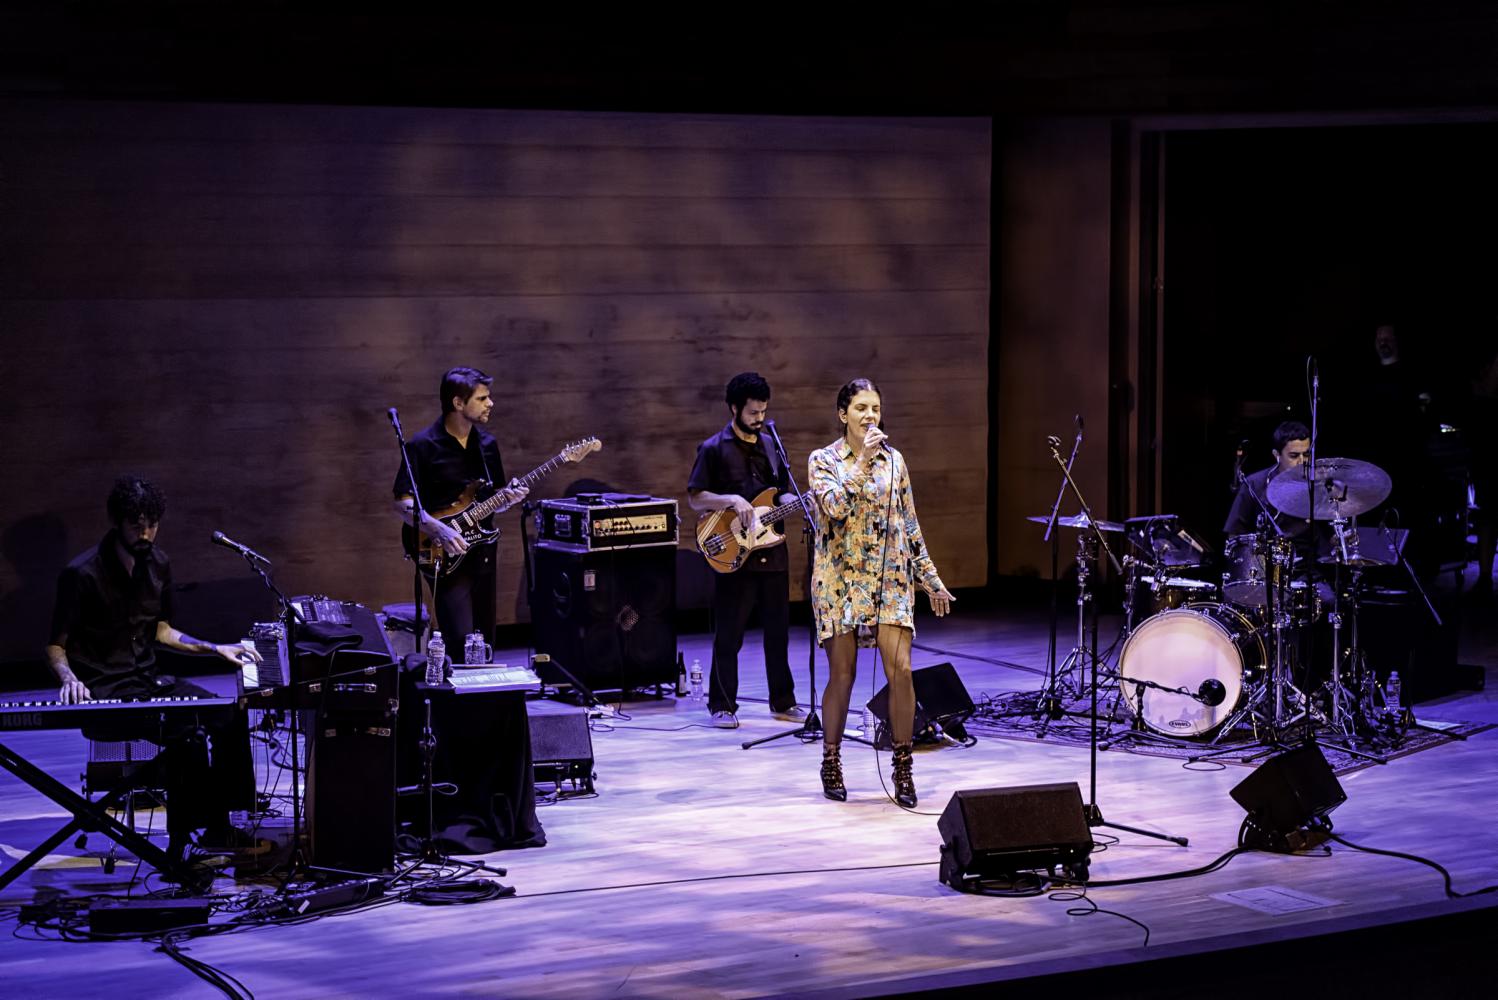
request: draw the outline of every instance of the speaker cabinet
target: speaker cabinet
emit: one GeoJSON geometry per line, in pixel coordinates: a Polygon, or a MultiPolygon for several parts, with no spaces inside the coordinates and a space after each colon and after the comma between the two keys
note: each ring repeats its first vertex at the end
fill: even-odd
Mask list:
{"type": "MultiPolygon", "coordinates": [[[[913,732],[917,739],[935,739],[934,726],[938,726],[956,739],[967,740],[967,732],[962,724],[975,712],[975,706],[953,665],[948,662],[914,670],[912,676],[916,699],[915,718],[913,732]]],[[[889,733],[889,689],[886,684],[867,705],[880,721],[876,745],[881,749],[889,749],[891,744],[889,733]]]]}
{"type": "Polygon", "coordinates": [[[584,708],[551,701],[539,700],[525,703],[529,719],[534,779],[537,784],[547,783],[559,786],[569,780],[577,790],[590,793],[594,791],[594,758],[587,712],[584,708]]]}
{"type": "Polygon", "coordinates": [[[314,866],[370,874],[393,870],[395,853],[395,721],[391,716],[371,713],[319,713],[309,753],[306,797],[310,861],[314,866]]]}
{"type": "Polygon", "coordinates": [[[1093,838],[1085,818],[1079,786],[1076,782],[957,791],[937,821],[942,840],[939,880],[959,891],[976,891],[984,880],[1013,879],[1018,873],[1062,868],[1071,878],[1086,879],[1093,838]]]}
{"type": "Polygon", "coordinates": [[[1266,850],[1289,852],[1304,850],[1323,842],[1331,827],[1325,816],[1346,800],[1346,795],[1318,746],[1313,743],[1307,743],[1266,760],[1229,793],[1249,814],[1244,839],[1246,845],[1266,850]]]}
{"type": "MultiPolygon", "coordinates": [[[[592,690],[625,690],[659,684],[674,684],[676,679],[675,586],[675,545],[587,552],[577,551],[540,542],[535,545],[535,587],[531,603],[536,651],[545,654],[592,690]]],[[[543,663],[537,670],[544,681],[555,684],[568,683],[566,675],[543,663]]]]}

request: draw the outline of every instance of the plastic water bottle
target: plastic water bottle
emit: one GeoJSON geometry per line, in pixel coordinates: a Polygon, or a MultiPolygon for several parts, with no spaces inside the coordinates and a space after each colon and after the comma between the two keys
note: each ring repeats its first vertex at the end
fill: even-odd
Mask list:
{"type": "Polygon", "coordinates": [[[874,741],[877,729],[877,717],[871,707],[866,705],[863,710],[862,723],[862,734],[864,739],[870,741],[874,741]]]}
{"type": "Polygon", "coordinates": [[[699,657],[694,659],[691,666],[690,677],[691,700],[700,702],[703,698],[703,676],[699,657]]]}
{"type": "Polygon", "coordinates": [[[444,679],[444,667],[446,656],[445,642],[440,631],[434,629],[427,646],[427,662],[425,676],[425,682],[434,686],[442,683],[444,679]]]}
{"type": "Polygon", "coordinates": [[[1397,671],[1392,671],[1388,678],[1385,691],[1386,703],[1386,708],[1389,713],[1397,717],[1401,714],[1402,707],[1401,703],[1402,685],[1401,679],[1397,671]]]}

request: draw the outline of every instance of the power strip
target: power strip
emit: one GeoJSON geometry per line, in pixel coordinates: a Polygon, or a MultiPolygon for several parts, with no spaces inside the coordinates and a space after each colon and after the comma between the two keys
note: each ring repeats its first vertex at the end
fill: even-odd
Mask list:
{"type": "Polygon", "coordinates": [[[197,897],[167,899],[145,898],[141,899],[107,898],[96,901],[88,909],[90,933],[102,935],[125,935],[152,934],[186,926],[207,924],[213,902],[209,899],[197,897]]]}

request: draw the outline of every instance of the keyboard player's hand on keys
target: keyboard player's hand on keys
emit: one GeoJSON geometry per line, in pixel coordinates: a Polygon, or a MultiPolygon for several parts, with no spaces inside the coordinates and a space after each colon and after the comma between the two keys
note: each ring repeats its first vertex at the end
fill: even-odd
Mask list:
{"type": "Polygon", "coordinates": [[[76,704],[93,699],[91,693],[84,683],[74,678],[62,684],[59,691],[59,701],[64,704],[76,704]]]}

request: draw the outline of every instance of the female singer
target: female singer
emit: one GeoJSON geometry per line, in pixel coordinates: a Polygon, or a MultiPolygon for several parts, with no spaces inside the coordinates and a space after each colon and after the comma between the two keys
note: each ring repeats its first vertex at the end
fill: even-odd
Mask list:
{"type": "Polygon", "coordinates": [[[819,642],[827,652],[829,676],[824,695],[824,753],[821,776],[825,797],[841,802],[847,797],[840,761],[840,744],[854,681],[858,648],[877,645],[890,690],[889,710],[894,745],[893,778],[898,803],[911,808],[918,802],[912,774],[912,736],[915,702],[910,663],[915,608],[914,585],[919,581],[938,617],[947,614],[954,599],[942,583],[927,551],[915,511],[908,469],[902,455],[886,443],[881,424],[881,395],[874,382],[859,377],[842,386],[835,404],[843,432],[839,439],[809,456],[809,482],[819,521],[815,554],[812,596],[819,642]]]}

